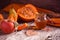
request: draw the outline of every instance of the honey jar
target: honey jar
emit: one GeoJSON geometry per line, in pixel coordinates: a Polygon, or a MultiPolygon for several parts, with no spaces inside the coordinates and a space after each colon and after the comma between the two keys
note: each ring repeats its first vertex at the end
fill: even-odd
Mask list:
{"type": "Polygon", "coordinates": [[[46,19],[47,21],[46,16],[46,14],[42,13],[38,13],[35,18],[34,22],[36,27],[34,28],[38,29],[42,29],[46,27],[47,23],[46,19]]]}

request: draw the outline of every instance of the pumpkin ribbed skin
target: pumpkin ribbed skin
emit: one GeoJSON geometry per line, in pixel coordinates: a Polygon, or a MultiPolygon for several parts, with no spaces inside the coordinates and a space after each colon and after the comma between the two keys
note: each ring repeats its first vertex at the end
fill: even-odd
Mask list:
{"type": "Polygon", "coordinates": [[[29,21],[33,20],[38,12],[37,11],[36,7],[35,6],[31,4],[28,4],[23,7],[17,10],[17,12],[20,18],[24,21],[29,21]]]}

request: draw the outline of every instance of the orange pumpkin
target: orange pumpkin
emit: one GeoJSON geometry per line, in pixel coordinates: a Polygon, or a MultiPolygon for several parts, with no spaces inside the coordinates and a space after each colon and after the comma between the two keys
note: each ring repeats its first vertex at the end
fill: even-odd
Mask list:
{"type": "Polygon", "coordinates": [[[18,9],[17,12],[20,18],[24,21],[29,21],[33,20],[38,12],[35,6],[31,4],[28,4],[23,7],[18,9]]]}

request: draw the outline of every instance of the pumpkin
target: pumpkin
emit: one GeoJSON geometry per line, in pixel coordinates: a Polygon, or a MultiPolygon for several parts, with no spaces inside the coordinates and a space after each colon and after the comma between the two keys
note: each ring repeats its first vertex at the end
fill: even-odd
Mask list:
{"type": "Polygon", "coordinates": [[[20,18],[24,21],[29,21],[33,20],[38,12],[35,6],[31,4],[27,4],[23,7],[18,9],[17,12],[20,18]]]}

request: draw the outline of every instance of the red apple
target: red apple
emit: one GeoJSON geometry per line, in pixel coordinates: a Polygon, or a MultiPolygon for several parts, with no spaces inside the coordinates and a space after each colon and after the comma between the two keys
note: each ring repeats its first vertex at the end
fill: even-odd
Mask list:
{"type": "Polygon", "coordinates": [[[1,22],[1,30],[5,33],[10,33],[14,31],[14,26],[13,22],[9,22],[4,20],[1,22]]]}

